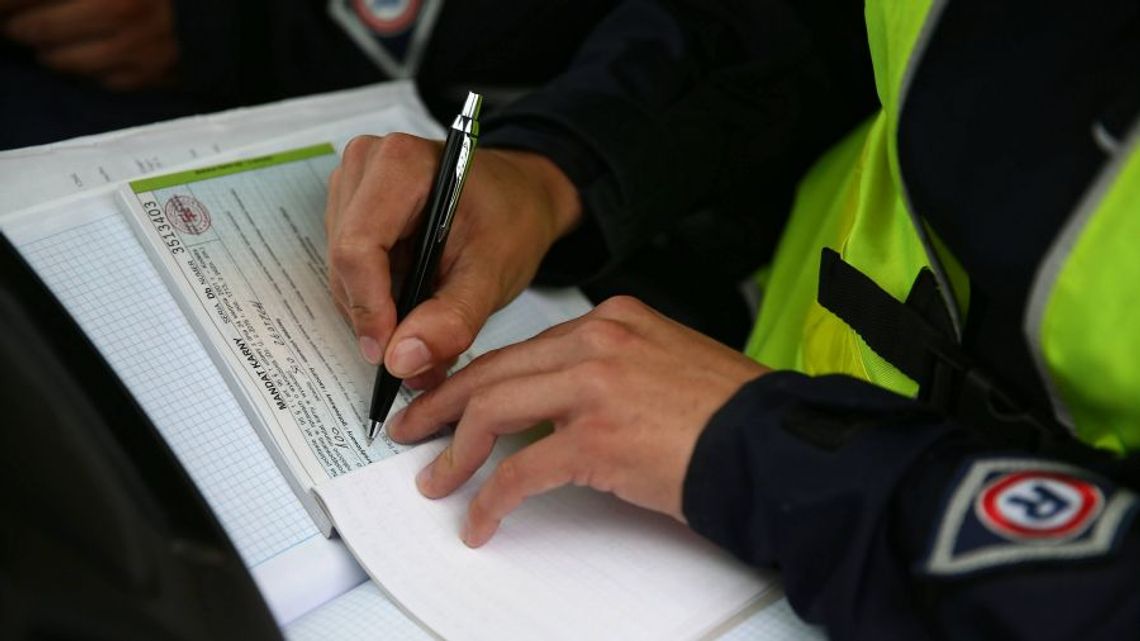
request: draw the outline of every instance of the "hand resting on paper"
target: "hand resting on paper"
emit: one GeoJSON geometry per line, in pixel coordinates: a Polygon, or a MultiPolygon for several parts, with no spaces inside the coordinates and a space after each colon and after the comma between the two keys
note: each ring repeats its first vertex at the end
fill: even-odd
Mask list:
{"type": "Polygon", "coordinates": [[[444,497],[466,482],[487,459],[498,436],[522,431],[546,419],[554,423],[554,433],[503,460],[473,498],[461,535],[465,543],[476,548],[489,540],[506,516],[526,498],[570,483],[613,493],[625,501],[684,520],[681,502],[683,481],[696,441],[712,415],[745,383],[769,370],[734,350],[658,314],[634,298],[620,297],[607,300],[587,315],[552,328],[530,340],[486,354],[432,390],[423,394],[387,425],[391,438],[406,443],[428,437],[443,425],[458,421],[453,441],[416,479],[422,494],[432,498],[444,497]]]}
{"type": "Polygon", "coordinates": [[[438,383],[453,360],[469,346],[489,316],[517,296],[531,281],[543,256],[555,240],[572,228],[580,214],[577,193],[568,179],[548,160],[533,153],[480,148],[461,196],[441,262],[437,292],[397,324],[391,277],[414,251],[402,242],[415,232],[437,170],[442,143],[402,134],[381,137],[363,136],[353,139],[344,150],[341,165],[331,174],[326,214],[330,262],[330,288],[339,308],[352,322],[364,358],[375,365],[382,359],[388,370],[416,389],[438,383]]]}
{"type": "Polygon", "coordinates": [[[169,80],[179,57],[179,48],[174,29],[173,9],[169,0],[0,0],[0,31],[4,38],[33,50],[39,63],[56,71],[86,77],[110,89],[133,89],[157,85],[169,80]]]}

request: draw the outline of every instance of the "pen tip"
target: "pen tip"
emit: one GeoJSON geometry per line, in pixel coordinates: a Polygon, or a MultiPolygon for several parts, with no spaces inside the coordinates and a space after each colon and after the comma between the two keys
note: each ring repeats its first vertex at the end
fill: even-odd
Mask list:
{"type": "Polygon", "coordinates": [[[371,445],[377,436],[379,431],[380,422],[372,419],[367,435],[367,444],[371,445]]]}

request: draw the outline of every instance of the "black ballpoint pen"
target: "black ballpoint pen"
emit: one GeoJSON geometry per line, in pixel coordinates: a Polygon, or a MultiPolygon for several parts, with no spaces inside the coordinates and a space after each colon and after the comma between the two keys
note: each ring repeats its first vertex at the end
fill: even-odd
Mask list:
{"type": "MultiPolygon", "coordinates": [[[[430,297],[439,262],[464,183],[468,174],[478,140],[478,118],[483,96],[469,91],[461,113],[453,121],[444,145],[438,174],[429,195],[424,219],[413,242],[416,252],[412,269],[404,281],[397,306],[397,320],[401,321],[423,300],[430,297]]],[[[374,440],[395,399],[402,382],[381,364],[375,380],[369,412],[370,424],[368,435],[369,444],[374,440]]]]}

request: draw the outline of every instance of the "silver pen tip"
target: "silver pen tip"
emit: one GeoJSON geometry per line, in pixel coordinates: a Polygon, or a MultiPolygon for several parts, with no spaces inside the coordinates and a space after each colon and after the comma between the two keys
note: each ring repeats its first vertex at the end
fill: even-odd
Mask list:
{"type": "Polygon", "coordinates": [[[377,436],[379,432],[378,426],[382,424],[378,421],[372,420],[368,431],[367,438],[367,442],[370,446],[377,436]]]}
{"type": "Polygon", "coordinates": [[[481,109],[483,98],[480,94],[473,92],[469,92],[462,110],[461,115],[466,118],[473,119],[477,119],[481,109]]]}

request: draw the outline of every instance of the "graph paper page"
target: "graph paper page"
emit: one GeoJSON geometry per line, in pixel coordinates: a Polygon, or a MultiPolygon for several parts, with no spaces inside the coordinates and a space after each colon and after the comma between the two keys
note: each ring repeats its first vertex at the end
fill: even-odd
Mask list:
{"type": "Polygon", "coordinates": [[[264,449],[247,420],[120,213],[112,192],[99,196],[65,202],[56,208],[11,220],[4,231],[109,362],[167,441],[219,518],[247,565],[254,566],[319,533],[264,449]]]}
{"type": "Polygon", "coordinates": [[[781,597],[778,601],[753,614],[718,638],[721,641],[826,641],[826,636],[822,627],[810,625],[804,622],[794,613],[785,596],[781,597]]]}
{"type": "Polygon", "coordinates": [[[405,614],[391,601],[387,598],[375,583],[368,581],[299,619],[284,628],[285,637],[290,641],[370,641],[381,638],[387,641],[429,641],[436,638],[427,632],[405,614]]]}

